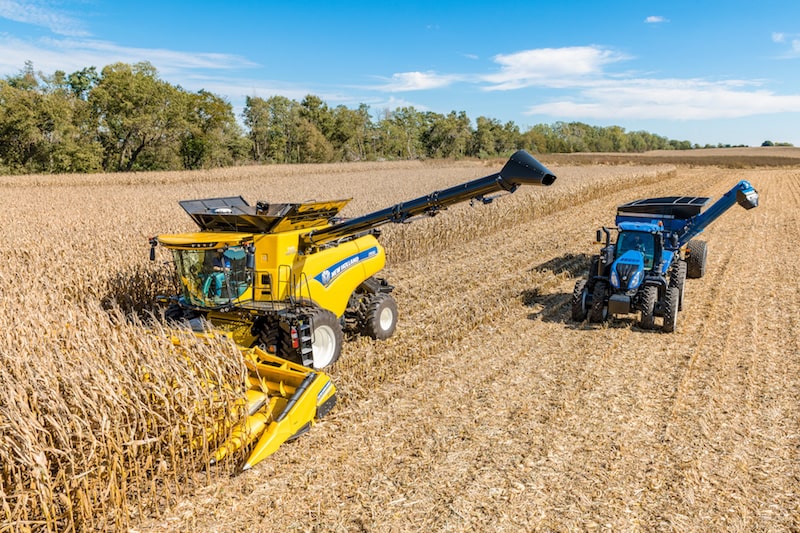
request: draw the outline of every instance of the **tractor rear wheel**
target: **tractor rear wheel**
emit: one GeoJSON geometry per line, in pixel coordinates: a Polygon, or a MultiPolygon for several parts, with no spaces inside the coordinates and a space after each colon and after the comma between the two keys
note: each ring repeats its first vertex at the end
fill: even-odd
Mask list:
{"type": "Polygon", "coordinates": [[[678,307],[679,311],[682,310],[683,298],[684,300],[685,283],[687,276],[687,262],[680,260],[676,265],[672,267],[672,271],[670,275],[669,286],[679,288],[679,303],[678,307]]]}
{"type": "Polygon", "coordinates": [[[707,244],[705,241],[697,240],[690,240],[687,246],[688,257],[687,262],[687,276],[693,279],[702,278],[704,275],[706,270],[707,256],[707,244]]]}
{"type": "Polygon", "coordinates": [[[602,322],[607,318],[608,310],[605,300],[607,283],[604,281],[597,281],[595,284],[592,295],[592,304],[588,316],[590,322],[602,322]]]}
{"type": "Polygon", "coordinates": [[[377,340],[384,340],[389,338],[394,332],[396,328],[398,312],[396,302],[390,293],[378,293],[372,297],[368,305],[365,320],[362,326],[362,333],[365,335],[377,340]]]}
{"type": "Polygon", "coordinates": [[[343,335],[341,323],[335,315],[327,309],[317,308],[311,314],[312,356],[314,369],[319,370],[326,368],[336,362],[340,356],[343,340],[343,335]]]}
{"type": "Polygon", "coordinates": [[[653,329],[655,321],[655,314],[654,316],[655,307],[658,297],[658,288],[654,286],[645,286],[643,290],[641,298],[641,310],[639,326],[644,329],[653,329]]]}
{"type": "Polygon", "coordinates": [[[667,333],[674,332],[677,324],[678,308],[680,296],[680,293],[677,287],[671,286],[667,288],[664,300],[663,325],[662,330],[667,333]]]}
{"type": "Polygon", "coordinates": [[[571,311],[572,321],[581,322],[586,319],[587,313],[587,305],[586,307],[587,295],[586,280],[578,280],[575,285],[572,296],[571,303],[571,311]]]}

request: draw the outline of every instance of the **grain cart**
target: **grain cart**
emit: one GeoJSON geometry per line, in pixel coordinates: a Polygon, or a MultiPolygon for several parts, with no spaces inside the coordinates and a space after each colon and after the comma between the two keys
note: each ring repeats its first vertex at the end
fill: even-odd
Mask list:
{"type": "Polygon", "coordinates": [[[616,218],[616,242],[612,242],[610,229],[605,227],[597,231],[597,243],[604,244],[599,254],[592,258],[587,279],[577,280],[572,297],[572,318],[576,321],[602,322],[610,315],[640,313],[639,325],[647,330],[655,328],[655,317],[663,317],[662,331],[669,332],[675,331],[678,312],[682,307],[685,282],[686,278],[701,278],[706,272],[707,246],[705,241],[694,239],[710,224],[736,203],[748,210],[758,206],[758,192],[746,181],[741,181],[707,209],[701,212],[710,199],[703,197],[665,197],[636,200],[618,207],[616,218]]]}
{"type": "Polygon", "coordinates": [[[380,226],[389,222],[404,223],[419,215],[433,216],[450,205],[469,200],[490,203],[494,193],[513,192],[522,184],[549,186],[556,180],[555,175],[525,151],[520,150],[511,156],[500,172],[352,219],[341,219],[336,216],[349,200],[300,203],[269,203],[261,201],[251,206],[241,196],[181,201],[180,205],[199,227],[200,231],[180,234],[163,234],[151,239],[151,261],[158,245],[171,250],[179,284],[179,294],[157,299],[168,306],[164,315],[169,319],[189,322],[197,332],[211,330],[225,333],[242,347],[260,347],[268,353],[316,369],[322,369],[335,362],[340,354],[344,327],[377,339],[386,339],[394,333],[397,319],[397,306],[391,294],[393,287],[384,279],[377,276],[385,265],[385,251],[377,239],[380,226]]]}

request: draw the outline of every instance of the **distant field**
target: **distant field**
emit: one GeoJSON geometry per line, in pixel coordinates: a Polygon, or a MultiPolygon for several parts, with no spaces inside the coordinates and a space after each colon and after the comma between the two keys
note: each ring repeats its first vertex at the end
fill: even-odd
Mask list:
{"type": "MultiPolygon", "coordinates": [[[[386,228],[381,238],[390,259],[385,274],[395,288],[401,316],[396,336],[385,342],[351,338],[331,374],[340,392],[338,407],[310,432],[245,474],[230,478],[230,467],[203,468],[208,450],[188,451],[185,439],[215,411],[198,407],[211,401],[179,353],[130,316],[144,317],[156,294],[169,289],[169,274],[148,261],[148,236],[193,229],[176,202],[180,199],[232,195],[278,202],[353,197],[344,215],[355,216],[496,171],[505,161],[413,162],[257,167],[200,172],[64,176],[0,176],[6,206],[0,214],[6,245],[0,272],[0,384],[0,531],[92,529],[150,531],[557,531],[588,530],[695,531],[699,530],[788,531],[800,529],[800,342],[796,333],[800,324],[800,266],[786,257],[786,244],[800,239],[800,148],[755,148],[651,153],[634,156],[583,154],[542,156],[559,177],[551,188],[524,188],[487,206],[458,205],[432,219],[386,228]],[[749,179],[761,194],[761,206],[749,212],[735,207],[703,234],[710,246],[707,277],[687,282],[686,303],[674,335],[639,330],[631,319],[617,319],[604,326],[571,323],[568,303],[575,279],[586,272],[595,228],[613,223],[614,206],[634,198],[677,194],[719,196],[740,179],[749,179]]],[[[230,351],[197,346],[192,351],[194,366],[236,384],[239,368],[230,351]]]]}
{"type": "Polygon", "coordinates": [[[676,164],[692,166],[718,166],[724,168],[788,167],[800,164],[800,147],[748,147],[746,148],[721,148],[690,150],[664,150],[652,151],[639,154],[615,153],[548,154],[542,156],[542,161],[564,164],[581,164],[585,165],[610,164],[676,164]]]}

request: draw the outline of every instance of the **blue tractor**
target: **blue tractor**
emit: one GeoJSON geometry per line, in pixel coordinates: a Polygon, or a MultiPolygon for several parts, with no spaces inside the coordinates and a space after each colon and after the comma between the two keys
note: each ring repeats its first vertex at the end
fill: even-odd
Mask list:
{"type": "Polygon", "coordinates": [[[618,207],[616,219],[616,242],[612,242],[610,229],[605,227],[597,231],[597,243],[604,244],[599,254],[592,258],[587,278],[578,280],[573,291],[571,308],[572,320],[579,321],[602,322],[610,316],[640,312],[639,325],[645,329],[656,329],[655,317],[663,317],[661,329],[665,332],[673,332],[676,328],[678,311],[682,309],[685,278],[700,278],[705,274],[707,258],[707,242],[695,238],[710,224],[736,203],[748,210],[758,206],[758,193],[748,181],[741,181],[706,210],[702,211],[711,198],[703,197],[665,197],[636,200],[618,207]]]}

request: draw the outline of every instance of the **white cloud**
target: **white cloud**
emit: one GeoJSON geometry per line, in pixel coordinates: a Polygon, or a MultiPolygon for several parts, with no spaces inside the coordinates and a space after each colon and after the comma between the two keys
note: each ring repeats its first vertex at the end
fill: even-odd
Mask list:
{"type": "Polygon", "coordinates": [[[461,79],[457,76],[451,75],[441,75],[431,71],[427,72],[412,72],[396,73],[383,85],[372,87],[374,89],[386,92],[402,92],[435,89],[445,87],[461,79]]]}
{"type": "Polygon", "coordinates": [[[778,95],[759,87],[756,83],[739,80],[724,82],[711,82],[700,80],[661,79],[640,79],[606,83],[602,86],[584,90],[575,97],[529,107],[525,114],[538,115],[550,115],[565,118],[699,120],[736,118],[766,114],[800,112],[800,95],[778,95]]]}
{"type": "Polygon", "coordinates": [[[625,55],[595,46],[551,48],[528,50],[506,55],[501,54],[494,57],[494,61],[502,66],[498,73],[481,76],[483,80],[491,84],[486,90],[510,90],[533,86],[556,87],[569,85],[583,79],[600,76],[604,65],[627,59],[625,55]]]}
{"type": "Polygon", "coordinates": [[[772,41],[776,43],[784,43],[786,39],[786,37],[784,33],[780,32],[773,32],[772,35],[772,41]]]}
{"type": "Polygon", "coordinates": [[[64,13],[54,9],[45,2],[31,1],[0,0],[0,18],[5,18],[17,22],[46,28],[58,35],[73,36],[80,37],[89,35],[80,21],[64,13]]]}
{"type": "Polygon", "coordinates": [[[253,67],[257,64],[239,56],[211,53],[190,53],[161,49],[123,47],[105,41],[72,39],[44,39],[36,41],[27,41],[0,34],[0,71],[11,72],[21,69],[26,61],[32,61],[35,69],[48,73],[60,70],[69,72],[91,66],[99,68],[117,62],[134,63],[146,60],[153,64],[162,75],[201,69],[218,70],[253,67]]]}
{"type": "Polygon", "coordinates": [[[649,24],[660,23],[664,23],[669,22],[669,20],[662,16],[647,16],[644,22],[649,24]]]}

